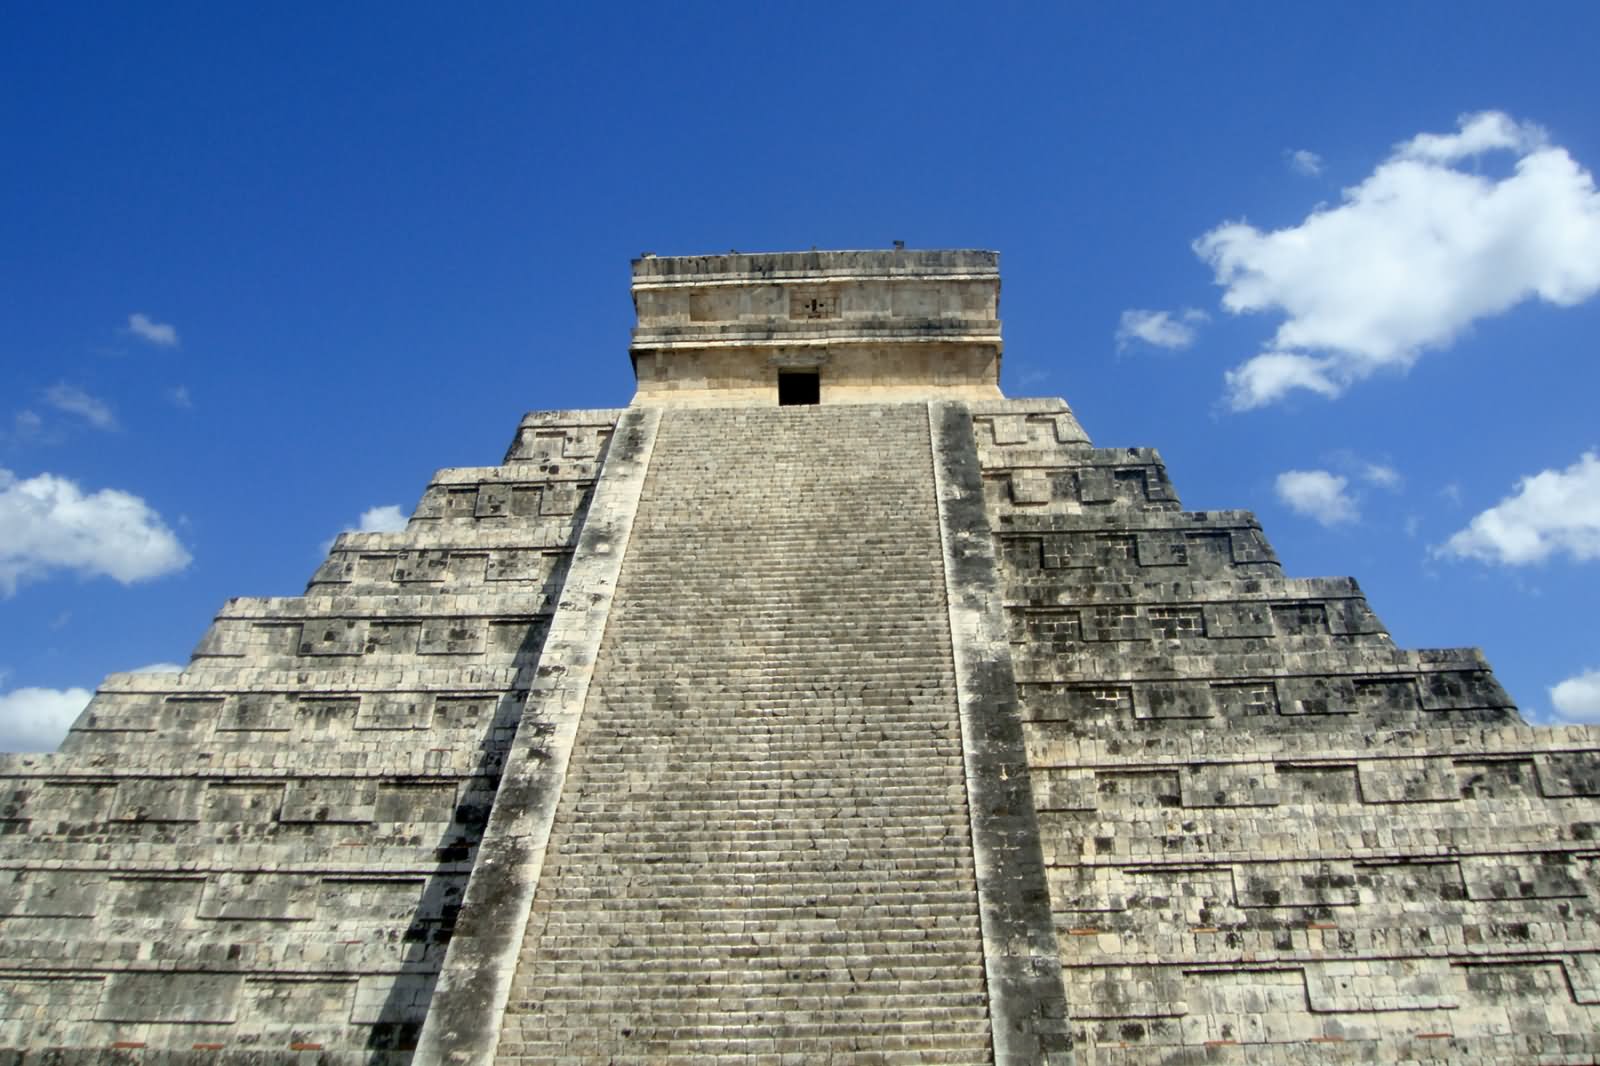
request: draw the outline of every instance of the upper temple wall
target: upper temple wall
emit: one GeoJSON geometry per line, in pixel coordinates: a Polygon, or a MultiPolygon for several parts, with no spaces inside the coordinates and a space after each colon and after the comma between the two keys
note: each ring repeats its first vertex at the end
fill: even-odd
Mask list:
{"type": "Polygon", "coordinates": [[[813,252],[660,258],[650,255],[634,261],[632,291],[637,317],[630,351],[638,384],[635,404],[770,406],[779,402],[778,374],[816,375],[817,401],[825,404],[939,398],[977,400],[999,398],[1000,331],[998,254],[985,251],[895,251],[813,252]]]}

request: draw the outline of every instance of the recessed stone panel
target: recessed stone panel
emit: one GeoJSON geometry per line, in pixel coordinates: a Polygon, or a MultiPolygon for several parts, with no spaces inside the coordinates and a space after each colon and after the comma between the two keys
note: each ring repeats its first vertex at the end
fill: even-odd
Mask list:
{"type": "Polygon", "coordinates": [[[229,1023],[237,1020],[244,977],[238,974],[207,972],[156,972],[118,972],[106,978],[103,993],[94,1020],[106,1022],[140,1022],[178,1024],[229,1023]]]}

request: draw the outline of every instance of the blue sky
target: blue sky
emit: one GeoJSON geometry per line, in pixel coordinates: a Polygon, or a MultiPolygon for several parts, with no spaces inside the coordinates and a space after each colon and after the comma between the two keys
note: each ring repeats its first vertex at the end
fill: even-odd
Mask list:
{"type": "Polygon", "coordinates": [[[628,260],[637,255],[828,247],[984,247],[1002,252],[1007,394],[1065,396],[1100,446],[1158,446],[1188,508],[1252,507],[1294,575],[1353,574],[1404,646],[1481,645],[1530,718],[1600,718],[1600,473],[1596,354],[1600,338],[1600,139],[1599,6],[1570,2],[1519,12],[1491,4],[1054,6],[896,5],[474,5],[465,13],[405,4],[281,5],[9,5],[0,20],[0,587],[0,748],[46,744],[107,672],[184,660],[227,596],[298,594],[331,535],[386,507],[409,511],[434,468],[498,462],[523,410],[624,405],[630,398],[628,260]]]}

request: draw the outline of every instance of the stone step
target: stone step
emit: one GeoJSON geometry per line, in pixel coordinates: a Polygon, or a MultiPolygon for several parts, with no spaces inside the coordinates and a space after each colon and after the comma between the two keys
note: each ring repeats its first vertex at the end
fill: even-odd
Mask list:
{"type": "Polygon", "coordinates": [[[857,411],[667,411],[663,416],[530,924],[518,988],[545,985],[508,1013],[501,1048],[526,1063],[562,1053],[585,1059],[696,1059],[763,1055],[775,1022],[805,1061],[881,1061],[901,1052],[921,1061],[988,1061],[983,964],[925,407],[884,408],[865,434],[857,411]]]}

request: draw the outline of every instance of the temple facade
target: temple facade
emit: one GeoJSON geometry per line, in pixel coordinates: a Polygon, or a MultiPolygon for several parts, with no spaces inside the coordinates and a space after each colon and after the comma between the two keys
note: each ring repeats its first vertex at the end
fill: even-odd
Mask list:
{"type": "Polygon", "coordinates": [[[1185,512],[1153,448],[1095,448],[1064,401],[1004,398],[996,254],[902,250],[642,258],[633,263],[635,397],[627,407],[527,414],[499,465],[439,470],[401,533],[344,533],[301,596],[229,600],[180,674],[112,674],[54,754],[0,757],[0,1063],[357,1064],[757,1063],[761,1064],[1589,1063],[1600,1061],[1600,729],[1525,725],[1478,651],[1397,649],[1353,579],[1287,577],[1250,512],[1185,512]]]}

